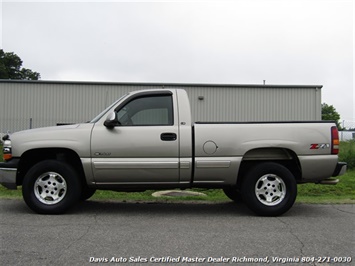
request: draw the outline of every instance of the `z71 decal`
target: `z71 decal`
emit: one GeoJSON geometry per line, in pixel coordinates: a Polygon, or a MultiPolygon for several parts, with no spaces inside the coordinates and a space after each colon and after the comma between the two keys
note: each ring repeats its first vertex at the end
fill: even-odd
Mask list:
{"type": "Polygon", "coordinates": [[[326,143],[321,143],[323,144],[312,144],[310,145],[310,149],[323,149],[330,148],[330,144],[326,143]]]}

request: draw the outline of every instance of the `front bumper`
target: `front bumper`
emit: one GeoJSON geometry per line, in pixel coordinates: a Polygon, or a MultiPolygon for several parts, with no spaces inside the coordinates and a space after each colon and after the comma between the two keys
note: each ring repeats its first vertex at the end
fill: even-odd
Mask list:
{"type": "Polygon", "coordinates": [[[13,159],[7,162],[4,162],[0,163],[0,184],[9,189],[17,189],[16,178],[18,165],[19,163],[19,159],[13,158],[13,159]]]}

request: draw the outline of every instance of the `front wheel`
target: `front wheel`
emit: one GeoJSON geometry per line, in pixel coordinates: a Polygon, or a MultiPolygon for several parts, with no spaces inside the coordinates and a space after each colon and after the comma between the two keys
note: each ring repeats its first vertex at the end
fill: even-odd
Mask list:
{"type": "Polygon", "coordinates": [[[81,193],[81,184],[77,172],[69,165],[59,161],[51,160],[47,160],[38,163],[31,168],[25,176],[22,186],[23,197],[27,205],[35,212],[43,214],[57,214],[65,212],[70,207],[79,200],[81,193]]]}
{"type": "Polygon", "coordinates": [[[239,203],[243,201],[241,195],[240,190],[235,187],[227,187],[223,189],[224,194],[230,199],[234,201],[235,202],[239,203]]]}
{"type": "Polygon", "coordinates": [[[278,216],[288,211],[294,204],[297,194],[297,186],[295,178],[291,172],[287,168],[280,164],[268,162],[269,163],[262,163],[257,165],[247,173],[243,180],[241,187],[241,191],[243,199],[247,206],[258,215],[267,216],[278,216]]]}
{"type": "Polygon", "coordinates": [[[85,186],[82,189],[82,193],[80,199],[80,200],[84,201],[90,198],[95,194],[96,190],[95,188],[92,188],[85,186]]]}

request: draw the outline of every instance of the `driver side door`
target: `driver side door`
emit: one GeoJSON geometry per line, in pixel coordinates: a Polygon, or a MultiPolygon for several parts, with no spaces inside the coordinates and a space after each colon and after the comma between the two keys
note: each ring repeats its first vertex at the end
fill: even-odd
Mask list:
{"type": "Polygon", "coordinates": [[[91,148],[92,164],[95,182],[98,184],[142,184],[146,183],[150,184],[154,183],[158,184],[179,183],[179,156],[178,121],[174,121],[174,116],[176,105],[171,91],[164,91],[166,92],[152,94],[146,93],[134,95],[115,109],[115,114],[118,125],[112,128],[104,126],[101,122],[97,122],[93,128],[91,148]]]}

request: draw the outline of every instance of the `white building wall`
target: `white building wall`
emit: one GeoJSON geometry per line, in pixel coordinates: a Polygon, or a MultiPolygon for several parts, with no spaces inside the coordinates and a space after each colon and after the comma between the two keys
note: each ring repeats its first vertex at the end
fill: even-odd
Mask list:
{"type": "Polygon", "coordinates": [[[187,89],[192,107],[193,117],[195,121],[233,121],[237,122],[256,121],[291,121],[321,120],[321,90],[314,88],[304,89],[306,88],[286,88],[258,87],[218,88],[205,88],[201,87],[195,88],[191,87],[187,89]],[[198,96],[204,96],[204,100],[198,100],[198,96]]]}
{"type": "Polygon", "coordinates": [[[190,99],[193,121],[203,121],[220,122],[225,121],[234,122],[257,121],[294,121],[321,120],[321,86],[297,86],[231,85],[187,84],[153,84],[121,83],[61,82],[39,81],[8,81],[0,80],[0,133],[13,132],[25,129],[71,123],[76,123],[89,121],[114,101],[130,91],[145,89],[164,88],[181,88],[186,90],[190,99]]]}

